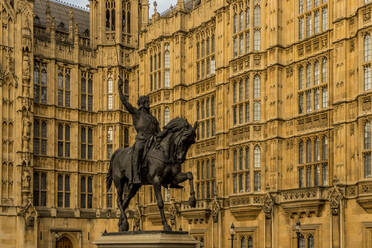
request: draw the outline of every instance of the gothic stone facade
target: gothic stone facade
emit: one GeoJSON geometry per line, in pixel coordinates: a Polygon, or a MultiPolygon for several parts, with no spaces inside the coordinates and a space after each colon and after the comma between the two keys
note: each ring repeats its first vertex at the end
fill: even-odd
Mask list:
{"type": "MultiPolygon", "coordinates": [[[[299,247],[372,247],[371,121],[372,117],[371,60],[372,4],[367,0],[194,0],[180,1],[161,15],[156,9],[150,20],[148,0],[90,0],[89,11],[46,0],[1,0],[0,67],[1,126],[0,215],[0,247],[94,247],[93,243],[104,230],[117,231],[117,214],[115,190],[109,191],[105,188],[105,174],[108,168],[110,154],[117,148],[133,144],[135,135],[130,116],[120,105],[116,84],[119,75],[130,80],[124,91],[134,103],[140,94],[150,95],[152,111],[163,127],[172,117],[183,116],[191,122],[199,121],[197,142],[190,150],[183,169],[194,173],[198,201],[195,210],[187,206],[189,190],[187,183],[184,190],[163,190],[166,214],[174,229],[186,230],[200,241],[200,247],[230,248],[230,225],[235,224],[234,247],[299,247]],[[296,227],[298,220],[301,224],[301,235],[297,238],[296,227]]],[[[152,230],[161,229],[159,215],[151,187],[142,188],[128,212],[133,229],[152,230]]]]}

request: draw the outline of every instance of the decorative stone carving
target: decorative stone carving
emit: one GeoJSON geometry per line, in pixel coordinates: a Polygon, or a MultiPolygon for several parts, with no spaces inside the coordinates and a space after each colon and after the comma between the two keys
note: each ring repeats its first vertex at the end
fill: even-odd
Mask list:
{"type": "Polygon", "coordinates": [[[172,203],[169,210],[170,215],[169,220],[170,218],[170,224],[175,227],[176,225],[177,216],[179,216],[179,209],[176,203],[172,201],[172,203]]]}
{"type": "Polygon", "coordinates": [[[32,200],[28,200],[27,206],[26,204],[24,208],[22,208],[18,214],[18,216],[23,216],[25,221],[25,227],[26,229],[30,229],[34,228],[36,220],[37,220],[37,214],[36,210],[32,204],[32,200]]]}
{"type": "Polygon", "coordinates": [[[30,150],[30,146],[31,132],[32,122],[31,122],[29,117],[27,113],[26,113],[23,118],[22,123],[23,121],[22,132],[22,150],[25,152],[29,152],[30,150]]]}
{"type": "Polygon", "coordinates": [[[31,76],[30,69],[30,58],[28,52],[24,52],[23,55],[23,63],[22,61],[23,69],[22,67],[23,71],[23,78],[25,79],[24,82],[28,84],[29,84],[30,74],[31,76]]]}
{"type": "Polygon", "coordinates": [[[363,15],[363,21],[366,22],[370,20],[371,18],[371,8],[366,8],[368,9],[364,10],[363,15]]]}
{"type": "Polygon", "coordinates": [[[29,169],[25,168],[23,169],[22,178],[22,188],[28,190],[30,190],[31,182],[31,177],[29,169]]]}
{"type": "Polygon", "coordinates": [[[220,203],[219,202],[217,198],[215,197],[212,204],[211,214],[213,219],[213,222],[216,223],[218,222],[218,215],[221,209],[220,203]]]}
{"type": "Polygon", "coordinates": [[[330,207],[331,209],[332,215],[338,215],[339,213],[339,209],[341,200],[343,199],[343,195],[342,194],[337,186],[334,186],[329,192],[328,199],[330,203],[330,207]]]}
{"type": "Polygon", "coordinates": [[[266,218],[271,218],[271,214],[273,209],[274,203],[274,201],[270,193],[269,193],[265,196],[264,201],[263,210],[265,214],[266,218]]]}

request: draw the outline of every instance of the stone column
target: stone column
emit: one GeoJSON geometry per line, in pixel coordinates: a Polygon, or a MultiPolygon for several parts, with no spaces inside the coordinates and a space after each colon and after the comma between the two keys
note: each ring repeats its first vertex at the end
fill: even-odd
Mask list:
{"type": "Polygon", "coordinates": [[[265,197],[264,201],[263,210],[265,214],[265,248],[271,248],[272,246],[272,224],[273,210],[274,202],[272,197],[270,193],[268,193],[265,197]]]}
{"type": "Polygon", "coordinates": [[[343,198],[342,194],[337,186],[335,186],[329,191],[329,195],[328,198],[330,203],[331,215],[331,224],[332,244],[332,248],[340,248],[340,235],[341,237],[340,230],[341,232],[340,225],[340,213],[341,203],[343,198]]]}

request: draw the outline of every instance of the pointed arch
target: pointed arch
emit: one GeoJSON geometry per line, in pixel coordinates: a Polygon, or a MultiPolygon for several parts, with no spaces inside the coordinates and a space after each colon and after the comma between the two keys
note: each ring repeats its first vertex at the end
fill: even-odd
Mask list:
{"type": "Polygon", "coordinates": [[[371,125],[369,121],[367,121],[364,126],[364,149],[371,149],[371,125]]]}
{"type": "Polygon", "coordinates": [[[367,33],[364,37],[364,62],[367,62],[371,60],[371,38],[369,33],[367,33]]]}
{"type": "Polygon", "coordinates": [[[254,80],[254,98],[260,98],[261,94],[261,80],[259,75],[255,75],[254,80]]]}
{"type": "Polygon", "coordinates": [[[256,145],[254,148],[254,167],[256,168],[260,168],[261,166],[261,150],[259,145],[256,145]]]}

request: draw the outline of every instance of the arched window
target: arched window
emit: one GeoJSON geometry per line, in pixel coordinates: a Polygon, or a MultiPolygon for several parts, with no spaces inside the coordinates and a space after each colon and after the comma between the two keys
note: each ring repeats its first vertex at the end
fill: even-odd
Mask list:
{"type": "Polygon", "coordinates": [[[304,162],[303,158],[305,157],[303,157],[304,151],[304,146],[303,141],[300,141],[299,144],[298,154],[299,158],[299,164],[303,164],[304,162]]]}
{"type": "Polygon", "coordinates": [[[260,168],[261,166],[261,151],[259,146],[257,146],[259,145],[255,146],[254,151],[254,168],[260,168]]]}
{"type": "Polygon", "coordinates": [[[369,121],[368,120],[365,124],[364,129],[364,149],[371,149],[371,126],[369,121]]]}
{"type": "Polygon", "coordinates": [[[106,23],[105,27],[106,25],[106,30],[109,30],[110,28],[110,10],[108,9],[106,9],[106,23]]]}
{"type": "Polygon", "coordinates": [[[126,30],[126,17],[125,4],[123,0],[122,9],[122,32],[126,33],[125,32],[126,30]]]}
{"type": "Polygon", "coordinates": [[[303,235],[300,235],[298,238],[298,240],[299,248],[305,248],[305,240],[303,235]]]}
{"type": "Polygon", "coordinates": [[[316,138],[314,142],[314,161],[319,161],[320,159],[320,142],[319,138],[316,138]]]}
{"type": "Polygon", "coordinates": [[[319,11],[315,11],[314,14],[314,33],[316,34],[320,32],[320,16],[319,11]]]}
{"type": "Polygon", "coordinates": [[[113,80],[110,74],[108,81],[108,85],[107,92],[108,93],[107,98],[107,107],[110,111],[113,107],[113,80]]]}
{"type": "Polygon", "coordinates": [[[63,105],[63,74],[60,67],[59,69],[58,67],[58,105],[61,106],[63,105]]]}
{"type": "Polygon", "coordinates": [[[237,150],[234,150],[233,153],[233,170],[236,171],[237,171],[237,150]]]}
{"type": "Polygon", "coordinates": [[[366,178],[370,178],[371,176],[371,153],[364,153],[364,177],[366,178]]]}
{"type": "Polygon", "coordinates": [[[243,99],[243,81],[244,80],[240,79],[239,86],[239,101],[242,101],[243,99]]]}
{"type": "Polygon", "coordinates": [[[250,167],[250,156],[249,147],[246,147],[245,150],[245,169],[249,169],[250,167]]]}
{"type": "Polygon", "coordinates": [[[327,160],[328,158],[328,141],[327,136],[324,136],[322,139],[322,160],[327,160]]]}
{"type": "Polygon", "coordinates": [[[304,11],[304,0],[299,0],[299,14],[302,14],[304,11]]]}
{"type": "Polygon", "coordinates": [[[248,239],[248,248],[253,248],[253,240],[252,236],[249,236],[248,239]]]}
{"type": "MultiPolygon", "coordinates": [[[[130,25],[130,13],[131,12],[127,11],[127,33],[130,33],[131,32],[130,25]]],[[[129,10],[129,7],[128,8],[129,10]]]]}
{"type": "Polygon", "coordinates": [[[260,26],[261,14],[260,10],[260,6],[255,6],[254,11],[254,27],[256,27],[260,26]]]}
{"type": "Polygon", "coordinates": [[[249,78],[247,78],[249,77],[245,78],[245,99],[248,100],[249,98],[249,78]]]}
{"type": "Polygon", "coordinates": [[[367,62],[371,60],[371,41],[370,34],[366,34],[364,38],[364,61],[367,62]]]}
{"type": "Polygon", "coordinates": [[[246,240],[244,236],[241,238],[240,245],[241,248],[246,248],[246,240]]]}
{"type": "Polygon", "coordinates": [[[308,240],[307,248],[314,248],[314,238],[312,234],[311,233],[308,237],[308,239],[307,242],[308,240]]]}
{"type": "Polygon", "coordinates": [[[240,148],[239,153],[239,170],[242,170],[243,168],[243,150],[244,149],[240,148]]]}
{"type": "Polygon", "coordinates": [[[243,30],[244,24],[244,13],[242,10],[240,13],[240,22],[239,27],[240,25],[240,31],[243,30]]]}
{"type": "Polygon", "coordinates": [[[323,58],[322,63],[322,83],[326,83],[328,80],[328,65],[327,58],[323,58]]]}
{"type": "Polygon", "coordinates": [[[115,9],[112,9],[111,12],[111,30],[115,30],[115,9]]]}
{"type": "Polygon", "coordinates": [[[312,8],[312,0],[307,0],[306,3],[306,9],[309,10],[312,8]]]}
{"type": "Polygon", "coordinates": [[[237,84],[238,83],[234,82],[233,87],[233,102],[236,103],[237,101],[237,84]]]}
{"type": "Polygon", "coordinates": [[[304,70],[303,66],[300,66],[298,72],[298,85],[300,91],[304,86],[304,70]]]}
{"type": "Polygon", "coordinates": [[[129,132],[128,128],[124,128],[124,147],[128,147],[129,145],[129,132]]]}
{"type": "Polygon", "coordinates": [[[113,128],[111,127],[109,127],[107,131],[107,141],[106,139],[107,147],[107,158],[110,159],[112,153],[113,145],[113,128]]]}
{"type": "Polygon", "coordinates": [[[167,125],[170,119],[170,111],[168,107],[165,107],[164,112],[164,125],[167,125]]]}
{"type": "Polygon", "coordinates": [[[170,87],[170,57],[169,44],[165,44],[164,61],[164,65],[165,69],[164,74],[164,87],[170,87]]]}
{"type": "Polygon", "coordinates": [[[47,123],[44,121],[43,120],[41,127],[41,154],[46,155],[47,153],[47,123]]]}
{"type": "Polygon", "coordinates": [[[311,162],[312,152],[311,141],[309,138],[306,142],[306,163],[310,163],[311,162]]]}
{"type": "Polygon", "coordinates": [[[322,29],[324,32],[327,28],[328,30],[328,8],[326,7],[322,9],[322,29]]]}
{"type": "Polygon", "coordinates": [[[260,78],[257,74],[254,78],[254,98],[256,99],[261,97],[261,93],[260,88],[261,90],[260,79],[260,78]]]}
{"type": "Polygon", "coordinates": [[[46,89],[47,83],[47,69],[46,64],[43,64],[41,68],[41,103],[46,103],[47,99],[47,87],[46,89]]]}
{"type": "Polygon", "coordinates": [[[106,19],[105,21],[106,31],[113,30],[111,31],[115,30],[115,1],[111,0],[106,0],[106,19]]]}
{"type": "Polygon", "coordinates": [[[40,70],[39,63],[36,63],[35,61],[34,70],[34,100],[35,102],[39,102],[40,100],[40,70]]]}
{"type": "Polygon", "coordinates": [[[299,28],[298,26],[299,30],[299,38],[301,41],[304,37],[304,17],[300,17],[302,18],[299,18],[299,28]]]}
{"type": "Polygon", "coordinates": [[[236,13],[235,13],[233,17],[233,32],[236,33],[237,31],[237,21],[238,17],[236,13]]]}
{"type": "Polygon", "coordinates": [[[306,87],[310,87],[311,83],[311,66],[309,63],[306,67],[306,87]]]}
{"type": "Polygon", "coordinates": [[[250,27],[249,26],[250,21],[249,18],[250,20],[250,15],[249,10],[251,9],[247,8],[246,11],[246,20],[245,25],[246,23],[246,28],[250,27]]]}
{"type": "Polygon", "coordinates": [[[260,121],[260,102],[254,102],[253,109],[253,121],[260,121]]]}
{"type": "Polygon", "coordinates": [[[259,30],[255,30],[254,33],[254,49],[255,51],[259,51],[261,49],[260,46],[261,48],[260,44],[261,46],[260,40],[261,42],[260,36],[260,32],[259,30]]]}
{"type": "Polygon", "coordinates": [[[368,65],[364,67],[364,90],[366,91],[371,89],[371,69],[370,65],[368,65]]]}
{"type": "Polygon", "coordinates": [[[315,61],[314,66],[314,84],[317,85],[319,84],[319,73],[320,75],[319,66],[319,62],[317,61],[315,61]]]}

